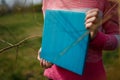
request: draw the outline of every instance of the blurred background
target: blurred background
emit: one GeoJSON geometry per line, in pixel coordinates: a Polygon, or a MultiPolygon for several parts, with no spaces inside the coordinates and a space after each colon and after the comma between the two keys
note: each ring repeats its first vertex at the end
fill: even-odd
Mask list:
{"type": "MultiPolygon", "coordinates": [[[[0,52],[0,80],[46,80],[46,79],[43,75],[43,68],[39,65],[39,61],[37,59],[37,54],[39,49],[41,45],[42,32],[43,26],[43,17],[41,7],[42,7],[41,0],[0,0],[0,52]]],[[[104,51],[103,58],[107,74],[108,80],[120,80],[120,74],[119,76],[120,70],[120,53],[118,48],[117,50],[113,51],[104,51]]]]}

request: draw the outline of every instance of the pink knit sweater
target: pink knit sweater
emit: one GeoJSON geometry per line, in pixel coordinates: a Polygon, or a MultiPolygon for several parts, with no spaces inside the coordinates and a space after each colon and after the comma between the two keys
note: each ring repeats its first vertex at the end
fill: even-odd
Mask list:
{"type": "MultiPolygon", "coordinates": [[[[119,22],[117,15],[117,8],[113,8],[112,11],[111,11],[107,10],[111,8],[111,4],[108,3],[107,0],[43,0],[43,13],[44,13],[46,9],[59,10],[78,10],[76,11],[87,10],[93,8],[98,8],[100,11],[102,15],[103,15],[108,11],[110,12],[106,15],[113,14],[114,17],[111,18],[100,27],[99,31],[96,36],[95,39],[90,42],[88,52],[85,68],[84,74],[81,76],[64,69],[59,67],[55,65],[52,66],[52,67],[45,70],[44,75],[51,79],[56,80],[106,80],[106,76],[102,60],[102,50],[111,50],[115,49],[118,45],[119,39],[120,39],[119,34],[119,25],[118,20],[119,22]]],[[[102,17],[106,17],[106,16],[102,16],[102,17]]]]}

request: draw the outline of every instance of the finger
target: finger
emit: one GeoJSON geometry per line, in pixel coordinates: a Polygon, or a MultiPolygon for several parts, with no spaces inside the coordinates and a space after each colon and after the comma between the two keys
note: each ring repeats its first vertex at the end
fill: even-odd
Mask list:
{"type": "Polygon", "coordinates": [[[40,62],[40,59],[41,47],[38,52],[38,54],[37,58],[40,62]]]}
{"type": "Polygon", "coordinates": [[[44,67],[43,60],[44,59],[40,59],[40,64],[43,68],[44,67]]]}
{"type": "Polygon", "coordinates": [[[48,64],[46,60],[44,60],[44,67],[47,68],[48,66],[48,64]]]}
{"type": "Polygon", "coordinates": [[[49,68],[50,66],[48,62],[46,60],[45,62],[45,68],[49,68]]]}
{"type": "Polygon", "coordinates": [[[96,25],[90,22],[91,23],[88,23],[86,24],[86,28],[91,31],[97,30],[97,29],[96,25]]]}
{"type": "Polygon", "coordinates": [[[40,56],[38,54],[37,58],[40,62],[40,56]]]}
{"type": "Polygon", "coordinates": [[[94,17],[98,17],[98,12],[94,12],[92,13],[86,14],[86,19],[90,18],[96,16],[94,17]]]}
{"type": "Polygon", "coordinates": [[[45,60],[43,60],[43,67],[45,68],[49,68],[50,67],[49,63],[45,60]]]}
{"type": "Polygon", "coordinates": [[[86,16],[86,20],[92,17],[96,17],[97,19],[99,12],[93,11],[95,12],[89,13],[87,13],[86,16]]]}
{"type": "Polygon", "coordinates": [[[46,62],[43,58],[43,67],[46,67],[46,62]]]}
{"type": "Polygon", "coordinates": [[[38,56],[41,52],[41,47],[38,51],[38,56]]]}
{"type": "Polygon", "coordinates": [[[92,23],[96,23],[97,22],[97,18],[95,17],[90,17],[92,18],[88,18],[86,21],[86,24],[91,22],[92,23]]]}
{"type": "Polygon", "coordinates": [[[46,61],[46,67],[49,68],[53,65],[51,63],[46,61]]]}
{"type": "Polygon", "coordinates": [[[90,22],[85,24],[87,29],[90,29],[93,24],[94,23],[90,22]]]}
{"type": "Polygon", "coordinates": [[[98,29],[97,25],[96,25],[92,23],[88,23],[87,25],[86,23],[86,28],[90,31],[94,31],[98,30],[98,29]]]}

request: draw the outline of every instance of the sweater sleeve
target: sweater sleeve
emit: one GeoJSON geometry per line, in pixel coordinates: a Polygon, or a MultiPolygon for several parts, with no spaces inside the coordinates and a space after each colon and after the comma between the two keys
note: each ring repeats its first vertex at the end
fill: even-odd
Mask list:
{"type": "Polygon", "coordinates": [[[105,4],[106,5],[105,10],[104,12],[106,13],[103,13],[107,15],[102,18],[106,18],[108,16],[112,16],[108,19],[110,20],[108,20],[102,25],[103,27],[101,28],[103,28],[102,32],[99,31],[96,36],[95,39],[90,42],[90,47],[97,49],[109,50],[113,50],[117,48],[119,46],[120,34],[119,24],[119,20],[118,17],[119,19],[118,14],[118,7],[117,9],[118,5],[117,4],[113,2],[110,2],[105,4]]]}

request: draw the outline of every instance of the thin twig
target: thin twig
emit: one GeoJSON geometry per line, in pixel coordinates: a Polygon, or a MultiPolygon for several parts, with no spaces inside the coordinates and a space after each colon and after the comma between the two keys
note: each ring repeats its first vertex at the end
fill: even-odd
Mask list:
{"type": "Polygon", "coordinates": [[[0,39],[0,41],[7,44],[11,46],[13,46],[13,44],[4,40],[0,39]]]}
{"type": "Polygon", "coordinates": [[[41,35],[33,35],[35,36],[31,36],[24,39],[15,44],[4,48],[0,50],[0,54],[1,53],[12,48],[19,46],[26,41],[30,39],[36,38],[37,37],[41,37],[41,35]]]}
{"type": "Polygon", "coordinates": [[[15,64],[15,68],[17,68],[17,66],[18,56],[19,50],[19,46],[17,46],[16,49],[16,57],[15,64]]]}

